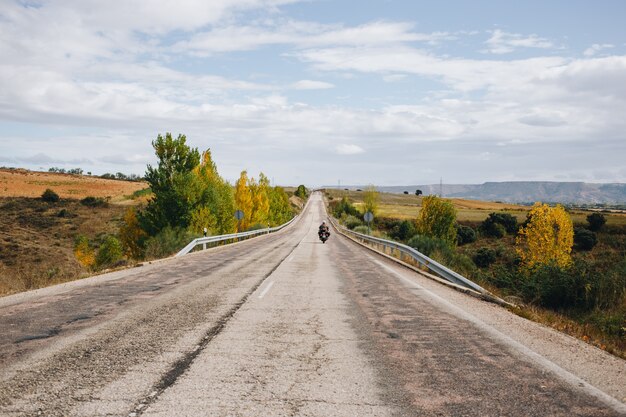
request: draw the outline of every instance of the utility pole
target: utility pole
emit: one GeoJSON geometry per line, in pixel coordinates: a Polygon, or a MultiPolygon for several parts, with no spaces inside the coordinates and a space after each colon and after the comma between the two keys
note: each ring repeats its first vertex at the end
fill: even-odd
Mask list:
{"type": "Polygon", "coordinates": [[[442,189],[443,191],[442,181],[442,177],[440,177],[440,192],[439,197],[441,198],[443,197],[443,193],[442,189]]]}

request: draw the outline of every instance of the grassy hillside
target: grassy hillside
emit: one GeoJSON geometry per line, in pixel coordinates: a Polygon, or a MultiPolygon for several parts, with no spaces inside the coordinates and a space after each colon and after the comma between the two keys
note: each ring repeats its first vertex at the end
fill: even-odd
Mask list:
{"type": "Polygon", "coordinates": [[[96,177],[34,172],[23,170],[0,170],[0,296],[80,278],[87,274],[75,258],[73,251],[76,236],[85,235],[96,241],[117,232],[124,212],[128,205],[138,204],[147,198],[147,193],[140,191],[146,188],[145,183],[101,179],[96,177]],[[48,203],[39,198],[47,187],[53,190],[61,196],[60,202],[48,203]],[[80,200],[89,196],[103,198],[103,203],[94,207],[81,204],[80,200]]]}

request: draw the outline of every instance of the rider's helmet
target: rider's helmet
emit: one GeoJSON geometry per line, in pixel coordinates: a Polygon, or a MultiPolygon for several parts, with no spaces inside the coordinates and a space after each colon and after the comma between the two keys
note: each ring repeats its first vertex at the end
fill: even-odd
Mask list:
{"type": "Polygon", "coordinates": [[[327,223],[324,221],[323,220],[322,225],[325,225],[327,223]]]}

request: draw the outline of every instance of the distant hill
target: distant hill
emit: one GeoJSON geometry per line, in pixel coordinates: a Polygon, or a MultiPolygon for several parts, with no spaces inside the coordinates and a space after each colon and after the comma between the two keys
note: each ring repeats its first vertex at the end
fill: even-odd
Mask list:
{"type": "MultiPolygon", "coordinates": [[[[521,181],[519,182],[488,182],[479,185],[475,184],[444,184],[442,188],[443,196],[451,198],[462,198],[489,201],[499,201],[513,203],[526,203],[538,201],[547,202],[556,202],[572,204],[626,204],[626,183],[609,183],[605,184],[576,182],[539,182],[521,181]]],[[[423,191],[423,195],[440,194],[440,184],[432,184],[430,185],[391,186],[376,187],[381,191],[395,193],[402,193],[406,191],[413,194],[417,188],[423,191]]],[[[344,187],[352,189],[363,187],[344,187]]]]}

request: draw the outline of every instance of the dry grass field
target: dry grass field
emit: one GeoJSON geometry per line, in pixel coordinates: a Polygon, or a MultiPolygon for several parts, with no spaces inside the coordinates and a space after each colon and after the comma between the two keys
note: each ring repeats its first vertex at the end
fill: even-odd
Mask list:
{"type": "Polygon", "coordinates": [[[0,296],[41,287],[82,277],[88,274],[76,260],[73,251],[76,236],[82,234],[95,241],[107,235],[117,233],[126,206],[143,202],[147,197],[133,198],[131,194],[148,186],[144,183],[101,179],[96,177],[14,170],[0,170],[0,296]],[[106,198],[110,203],[97,207],[87,207],[79,201],[88,196],[106,198]],[[47,187],[60,194],[61,200],[55,203],[48,203],[39,198],[47,187]]]}
{"type": "MultiPolygon", "coordinates": [[[[457,219],[461,222],[481,222],[486,219],[491,212],[505,212],[514,216],[521,222],[525,221],[527,213],[531,207],[513,204],[473,200],[461,199],[450,199],[457,210],[457,219]]],[[[383,217],[390,217],[400,219],[416,219],[420,210],[423,197],[421,196],[387,193],[380,193],[378,216],[383,217]]],[[[357,208],[361,208],[363,201],[363,192],[328,189],[327,193],[334,199],[340,199],[344,196],[348,197],[357,208]]],[[[608,225],[626,225],[626,213],[603,213],[606,217],[608,225]]],[[[572,210],[570,214],[574,223],[586,223],[586,217],[593,211],[583,210],[572,210]]]]}
{"type": "Polygon", "coordinates": [[[47,188],[54,190],[61,198],[80,199],[90,196],[105,198],[109,197],[111,202],[117,202],[128,201],[128,197],[136,191],[147,188],[147,184],[143,182],[135,182],[104,179],[90,176],[30,171],[22,169],[0,169],[0,197],[40,197],[47,188]]]}

